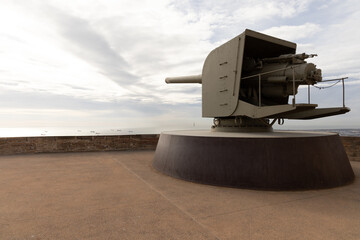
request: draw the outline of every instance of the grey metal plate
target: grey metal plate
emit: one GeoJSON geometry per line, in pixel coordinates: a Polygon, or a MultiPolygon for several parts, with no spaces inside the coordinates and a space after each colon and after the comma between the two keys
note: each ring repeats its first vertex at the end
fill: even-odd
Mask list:
{"type": "Polygon", "coordinates": [[[242,41],[242,35],[239,35],[226,43],[215,49],[209,54],[205,61],[203,68],[202,77],[203,117],[211,117],[230,116],[235,110],[237,106],[239,90],[238,91],[242,62],[242,54],[238,54],[243,50],[239,49],[243,46],[242,41]]]}

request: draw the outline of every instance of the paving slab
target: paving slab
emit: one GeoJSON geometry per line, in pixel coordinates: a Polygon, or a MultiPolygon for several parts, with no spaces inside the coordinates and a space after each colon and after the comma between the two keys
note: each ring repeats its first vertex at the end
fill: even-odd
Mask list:
{"type": "Polygon", "coordinates": [[[360,162],[351,162],[356,176],[355,182],[343,187],[321,190],[299,191],[264,191],[219,187],[188,182],[166,176],[151,167],[154,151],[121,151],[113,152],[40,154],[26,155],[0,156],[0,239],[360,239],[360,180],[360,162]]]}

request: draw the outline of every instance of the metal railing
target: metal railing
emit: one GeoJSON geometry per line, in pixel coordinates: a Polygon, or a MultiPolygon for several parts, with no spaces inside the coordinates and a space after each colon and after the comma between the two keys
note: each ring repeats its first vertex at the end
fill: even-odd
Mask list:
{"type": "MultiPolygon", "coordinates": [[[[261,107],[261,76],[267,74],[285,70],[290,69],[292,69],[292,77],[293,93],[292,104],[294,107],[296,103],[296,99],[295,76],[295,68],[300,66],[301,65],[297,66],[292,66],[284,68],[274,70],[266,72],[248,76],[241,78],[241,80],[257,77],[258,77],[259,86],[258,89],[259,94],[258,99],[258,106],[261,107]]],[[[320,81],[322,82],[320,83],[334,81],[338,81],[338,82],[342,81],[342,95],[343,107],[345,107],[345,87],[344,80],[349,78],[348,77],[344,77],[342,78],[332,79],[320,81]]],[[[310,104],[310,84],[308,84],[308,104],[310,104]]],[[[338,83],[332,84],[334,85],[323,87],[317,87],[321,89],[330,87],[335,85],[338,83]]]]}
{"type": "Polygon", "coordinates": [[[293,91],[293,95],[292,104],[294,107],[296,102],[295,97],[295,68],[300,66],[300,65],[298,66],[292,66],[284,68],[274,70],[266,72],[253,75],[247,76],[240,79],[242,80],[247,79],[255,77],[258,77],[259,85],[259,92],[258,97],[259,107],[261,107],[261,76],[267,74],[272,73],[289,69],[292,69],[292,75],[293,91]]]}
{"type": "MultiPolygon", "coordinates": [[[[342,78],[330,79],[321,81],[321,83],[326,82],[337,81],[337,82],[329,86],[321,87],[313,86],[319,89],[322,89],[329,88],[336,85],[337,83],[341,81],[342,83],[342,106],[345,107],[345,87],[344,80],[347,79],[348,79],[348,77],[344,77],[342,78]]],[[[310,105],[310,85],[308,85],[308,102],[310,105]]]]}

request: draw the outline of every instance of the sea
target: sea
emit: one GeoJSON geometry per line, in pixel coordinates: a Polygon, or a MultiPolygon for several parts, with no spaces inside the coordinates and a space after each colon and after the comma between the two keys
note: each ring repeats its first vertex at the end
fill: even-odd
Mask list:
{"type": "MultiPolygon", "coordinates": [[[[172,129],[162,128],[122,128],[112,128],[108,129],[104,128],[62,128],[58,127],[58,128],[52,127],[54,128],[0,128],[0,137],[4,138],[7,137],[19,137],[48,136],[96,136],[119,135],[128,135],[151,134],[158,134],[164,131],[177,130],[184,130],[182,129],[178,129],[170,128],[172,129]]],[[[332,132],[336,132],[341,136],[355,136],[360,137],[360,129],[356,128],[357,129],[309,129],[308,131],[332,132]]],[[[198,129],[188,129],[191,130],[200,130],[198,129]]],[[[294,130],[292,129],[286,129],[289,130],[294,130]]]]}
{"type": "Polygon", "coordinates": [[[315,130],[308,130],[311,131],[316,131],[331,132],[335,132],[339,134],[341,136],[351,136],[360,137],[360,129],[317,129],[315,130]]]}

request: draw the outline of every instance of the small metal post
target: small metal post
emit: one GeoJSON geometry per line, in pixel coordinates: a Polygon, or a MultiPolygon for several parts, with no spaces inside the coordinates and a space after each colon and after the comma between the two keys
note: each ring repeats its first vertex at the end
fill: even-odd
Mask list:
{"type": "Polygon", "coordinates": [[[345,91],[344,78],[340,79],[342,80],[343,94],[343,107],[345,107],[345,91]]]}
{"type": "Polygon", "coordinates": [[[261,75],[259,75],[259,107],[261,107],[261,75]]]}
{"type": "Polygon", "coordinates": [[[308,84],[308,104],[310,104],[310,84],[308,84]]]}
{"type": "Polygon", "coordinates": [[[293,67],[292,68],[293,82],[293,102],[292,103],[294,107],[295,105],[295,100],[296,102],[295,97],[295,71],[293,67]]]}

